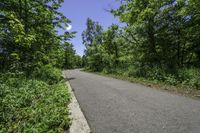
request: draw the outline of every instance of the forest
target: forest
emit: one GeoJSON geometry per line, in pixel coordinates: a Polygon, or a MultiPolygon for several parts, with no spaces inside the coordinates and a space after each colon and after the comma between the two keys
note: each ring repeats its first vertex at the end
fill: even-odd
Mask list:
{"type": "Polygon", "coordinates": [[[74,37],[74,32],[65,31],[66,26],[70,23],[70,20],[66,18],[63,14],[58,11],[64,1],[62,0],[1,0],[0,3],[0,106],[0,132],[4,133],[9,132],[62,132],[68,129],[71,121],[67,107],[70,101],[70,96],[67,90],[67,87],[63,79],[61,70],[65,68],[70,68],[79,67],[81,58],[77,56],[73,47],[69,40],[74,37]],[[58,34],[58,29],[62,29],[66,32],[62,34],[58,34]]]}
{"type": "Polygon", "coordinates": [[[70,95],[62,74],[62,69],[71,69],[84,67],[88,71],[110,74],[142,80],[150,81],[188,88],[188,91],[200,89],[200,0],[116,0],[121,2],[120,8],[115,9],[109,9],[109,11],[114,17],[118,18],[122,25],[114,24],[105,29],[100,23],[88,18],[86,24],[86,28],[82,33],[82,40],[86,48],[83,57],[78,56],[70,40],[75,37],[76,32],[66,31],[66,27],[72,22],[65,16],[59,10],[65,0],[1,0],[0,3],[0,132],[63,132],[69,129],[71,122],[70,113],[67,106],[70,102],[70,95]],[[59,33],[59,30],[64,30],[63,34],[59,33]]]}
{"type": "Polygon", "coordinates": [[[113,24],[105,30],[100,23],[88,18],[86,23],[87,27],[83,32],[82,35],[83,42],[86,48],[83,58],[83,64],[87,70],[95,72],[102,72],[105,74],[112,74],[124,77],[132,77],[138,79],[142,79],[155,82],[156,83],[163,83],[171,85],[176,85],[191,89],[200,89],[200,11],[200,0],[121,0],[121,6],[117,9],[111,9],[110,11],[115,17],[119,18],[120,22],[124,24],[124,26],[120,26],[116,24],[113,24]]]}

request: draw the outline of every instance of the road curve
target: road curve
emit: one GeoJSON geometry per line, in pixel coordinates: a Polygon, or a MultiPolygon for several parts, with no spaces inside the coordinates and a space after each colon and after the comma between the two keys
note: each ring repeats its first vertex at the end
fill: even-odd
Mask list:
{"type": "Polygon", "coordinates": [[[74,90],[76,97],[87,120],[91,128],[94,133],[200,133],[200,101],[177,95],[136,84],[120,80],[79,71],[80,70],[69,70],[66,71],[68,79],[71,85],[74,90]]]}

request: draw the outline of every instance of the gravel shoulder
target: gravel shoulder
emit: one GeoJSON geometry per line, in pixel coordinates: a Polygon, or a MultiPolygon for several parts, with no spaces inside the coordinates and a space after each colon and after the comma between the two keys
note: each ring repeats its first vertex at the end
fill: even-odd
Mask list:
{"type": "MultiPolygon", "coordinates": [[[[70,102],[69,107],[72,119],[72,123],[69,130],[69,133],[90,133],[91,131],[86,119],[82,111],[81,110],[80,106],[74,94],[73,90],[70,85],[67,79],[66,83],[68,87],[71,97],[71,104],[70,102]]],[[[66,71],[64,71],[63,74],[65,78],[67,78],[66,75],[66,71]]]]}

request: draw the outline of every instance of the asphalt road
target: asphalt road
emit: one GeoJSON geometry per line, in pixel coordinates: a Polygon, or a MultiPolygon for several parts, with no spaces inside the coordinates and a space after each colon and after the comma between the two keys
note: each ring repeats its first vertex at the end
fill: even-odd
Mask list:
{"type": "Polygon", "coordinates": [[[200,101],[196,100],[186,97],[173,94],[155,89],[137,84],[130,83],[125,81],[115,79],[101,76],[76,70],[67,71],[68,79],[71,85],[74,90],[76,97],[87,120],[91,128],[94,133],[200,133],[200,101]]]}

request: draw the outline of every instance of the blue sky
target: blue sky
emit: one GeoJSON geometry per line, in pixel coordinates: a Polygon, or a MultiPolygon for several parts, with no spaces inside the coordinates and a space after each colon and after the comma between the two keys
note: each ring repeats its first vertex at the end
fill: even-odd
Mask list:
{"type": "Polygon", "coordinates": [[[104,9],[106,9],[117,8],[120,4],[121,3],[114,1],[116,0],[65,0],[65,1],[62,5],[61,9],[60,10],[66,17],[72,21],[71,26],[72,24],[72,28],[71,31],[77,31],[76,37],[71,40],[71,41],[74,45],[75,51],[76,49],[77,54],[82,55],[85,48],[82,42],[81,34],[86,27],[86,20],[88,17],[95,21],[98,21],[104,28],[105,29],[113,23],[117,23],[118,24],[119,22],[117,18],[113,18],[115,17],[104,9]]]}

